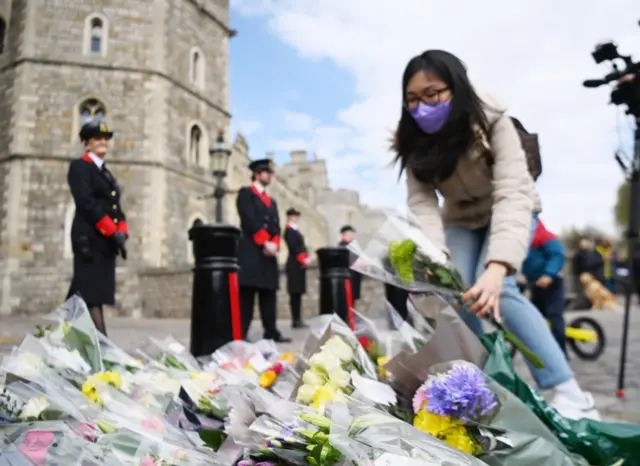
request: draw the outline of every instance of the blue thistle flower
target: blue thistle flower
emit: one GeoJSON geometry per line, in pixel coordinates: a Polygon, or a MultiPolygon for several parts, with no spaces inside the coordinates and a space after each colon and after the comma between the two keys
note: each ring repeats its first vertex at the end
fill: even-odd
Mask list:
{"type": "Polygon", "coordinates": [[[492,414],[498,406],[498,398],[488,387],[485,376],[479,368],[470,364],[457,364],[445,374],[438,375],[427,382],[426,386],[427,410],[432,413],[442,416],[450,416],[457,419],[468,421],[476,421],[481,418],[492,414]]]}

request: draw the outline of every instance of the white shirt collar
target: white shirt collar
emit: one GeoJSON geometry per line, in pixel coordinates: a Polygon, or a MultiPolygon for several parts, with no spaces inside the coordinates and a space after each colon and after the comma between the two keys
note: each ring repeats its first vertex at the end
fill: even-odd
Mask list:
{"type": "Polygon", "coordinates": [[[286,225],[290,228],[294,230],[298,230],[298,225],[293,223],[289,223],[286,225]]]}
{"type": "Polygon", "coordinates": [[[87,152],[88,155],[96,165],[98,168],[102,169],[103,166],[105,162],[104,161],[104,160],[99,157],[95,154],[91,152],[87,152]]]}
{"type": "Polygon", "coordinates": [[[263,193],[266,191],[265,187],[260,183],[256,181],[256,182],[253,183],[253,186],[259,191],[257,192],[263,193]]]}

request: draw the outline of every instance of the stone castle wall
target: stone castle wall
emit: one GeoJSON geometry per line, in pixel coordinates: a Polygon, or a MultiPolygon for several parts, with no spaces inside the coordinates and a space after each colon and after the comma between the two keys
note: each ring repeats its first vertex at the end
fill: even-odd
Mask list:
{"type": "MultiPolygon", "coordinates": [[[[107,120],[115,132],[107,162],[123,188],[123,204],[130,224],[129,261],[118,261],[117,312],[127,315],[182,314],[191,306],[182,299],[190,294],[191,245],[187,233],[194,220],[212,221],[215,205],[207,196],[213,189],[208,150],[218,130],[229,128],[228,84],[229,0],[150,0],[141,3],[122,0],[0,0],[0,15],[9,26],[0,58],[0,313],[39,313],[51,309],[64,299],[71,278],[72,260],[69,236],[74,207],[66,179],[69,160],[83,152],[77,137],[83,105],[91,99],[102,106],[107,120]],[[93,20],[103,25],[99,52],[90,52],[93,20]],[[194,145],[193,127],[202,133],[194,145]]],[[[355,191],[331,191],[324,160],[310,159],[305,151],[294,151],[290,164],[281,165],[270,192],[278,202],[283,229],[286,209],[293,207],[303,212],[300,226],[311,251],[337,241],[337,229],[346,222],[365,232],[376,212],[360,205],[355,191]]],[[[227,183],[232,193],[225,200],[226,221],[238,224],[234,193],[250,181],[248,145],[241,135],[234,142],[227,183]]],[[[288,253],[284,244],[279,259],[283,264],[288,253]]],[[[314,290],[306,301],[313,302],[314,290]]]]}

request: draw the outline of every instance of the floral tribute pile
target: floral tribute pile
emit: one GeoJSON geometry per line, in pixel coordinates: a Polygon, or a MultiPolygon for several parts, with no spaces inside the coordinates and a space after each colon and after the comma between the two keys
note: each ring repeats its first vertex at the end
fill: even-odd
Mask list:
{"type": "Polygon", "coordinates": [[[417,335],[404,331],[396,332],[400,345],[389,344],[390,337],[361,315],[355,332],[336,316],[320,316],[313,321],[308,338],[300,352],[280,352],[273,342],[232,342],[205,358],[194,359],[182,344],[170,337],[160,340],[150,338],[148,344],[129,354],[97,332],[81,299],[75,296],[49,316],[56,323],[27,336],[0,363],[0,465],[190,466],[194,465],[233,466],[346,466],[407,465],[412,466],[539,465],[586,465],[590,464],[570,451],[517,397],[486,375],[481,368],[465,360],[447,360],[441,351],[423,374],[419,369],[407,376],[398,361],[411,354],[419,356],[429,349],[429,335],[423,335],[424,346],[410,345],[417,335]]]}

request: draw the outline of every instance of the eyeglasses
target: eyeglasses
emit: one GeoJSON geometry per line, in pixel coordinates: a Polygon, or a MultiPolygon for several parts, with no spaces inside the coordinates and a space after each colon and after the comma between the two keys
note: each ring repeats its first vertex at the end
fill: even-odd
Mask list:
{"type": "Polygon", "coordinates": [[[407,95],[405,102],[405,107],[409,110],[413,110],[418,106],[419,102],[423,102],[425,104],[435,104],[440,102],[442,94],[449,90],[448,86],[440,89],[426,89],[421,96],[416,96],[415,94],[411,94],[407,95]]]}

